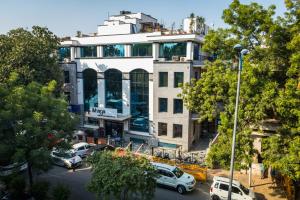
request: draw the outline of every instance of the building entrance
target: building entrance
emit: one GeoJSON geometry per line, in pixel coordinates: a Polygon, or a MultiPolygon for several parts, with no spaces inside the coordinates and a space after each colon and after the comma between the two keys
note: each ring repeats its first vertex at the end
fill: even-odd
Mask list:
{"type": "Polygon", "coordinates": [[[113,138],[120,138],[120,139],[122,138],[123,128],[123,123],[121,122],[109,121],[105,120],[105,135],[108,136],[108,135],[113,138]]]}

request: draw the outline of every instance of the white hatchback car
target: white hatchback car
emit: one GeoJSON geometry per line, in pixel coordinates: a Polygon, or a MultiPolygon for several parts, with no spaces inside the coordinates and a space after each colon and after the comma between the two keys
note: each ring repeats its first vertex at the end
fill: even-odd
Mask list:
{"type": "Polygon", "coordinates": [[[73,149],[72,150],[75,154],[83,158],[83,157],[87,156],[88,151],[91,147],[91,145],[85,142],[79,142],[81,143],[77,143],[72,146],[73,149]]]}
{"type": "MultiPolygon", "coordinates": [[[[213,182],[210,189],[210,196],[212,200],[228,200],[229,178],[228,178],[216,176],[213,178],[213,182]]],[[[239,182],[235,180],[233,180],[232,183],[232,200],[255,200],[256,198],[254,193],[252,189],[249,189],[245,187],[239,182]]]]}
{"type": "Polygon", "coordinates": [[[177,191],[181,194],[183,194],[188,191],[192,191],[195,188],[196,182],[195,178],[191,175],[182,171],[182,170],[178,168],[178,167],[160,163],[156,163],[152,162],[151,164],[156,168],[159,175],[159,176],[156,180],[158,184],[160,184],[177,189],[177,191]]]}

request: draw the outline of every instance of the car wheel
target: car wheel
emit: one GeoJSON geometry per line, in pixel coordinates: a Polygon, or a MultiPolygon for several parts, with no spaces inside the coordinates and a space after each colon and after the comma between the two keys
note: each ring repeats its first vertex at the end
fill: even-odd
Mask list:
{"type": "Polygon", "coordinates": [[[181,185],[180,184],[177,188],[178,193],[183,194],[185,193],[185,187],[181,185]]]}
{"type": "Polygon", "coordinates": [[[217,195],[213,195],[212,198],[212,200],[220,200],[220,199],[217,195]]]}

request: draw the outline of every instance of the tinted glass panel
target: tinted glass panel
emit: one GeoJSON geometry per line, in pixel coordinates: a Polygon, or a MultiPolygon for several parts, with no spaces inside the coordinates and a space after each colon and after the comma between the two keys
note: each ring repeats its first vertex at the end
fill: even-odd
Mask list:
{"type": "Polygon", "coordinates": [[[183,84],[184,74],[183,72],[174,72],[174,86],[175,88],[179,87],[179,84],[183,84]]]}
{"type": "Polygon", "coordinates": [[[220,184],[219,189],[226,191],[228,191],[229,186],[225,184],[220,184]]]}
{"type": "Polygon", "coordinates": [[[152,44],[133,44],[132,47],[132,56],[152,56],[152,44]]]}
{"type": "Polygon", "coordinates": [[[159,72],[159,87],[167,87],[168,85],[168,72],[159,72]]]}
{"type": "Polygon", "coordinates": [[[97,55],[97,47],[95,46],[88,46],[84,47],[80,47],[81,58],[82,57],[96,57],[97,55]]]}
{"type": "Polygon", "coordinates": [[[69,71],[64,71],[64,83],[70,83],[70,80],[69,71]]]}
{"type": "Polygon", "coordinates": [[[232,187],[232,192],[238,194],[242,193],[241,192],[237,187],[232,187]]]}
{"type": "Polygon", "coordinates": [[[159,112],[167,112],[168,108],[168,99],[166,98],[159,98],[159,112]]]}
{"type": "Polygon", "coordinates": [[[167,133],[167,123],[160,123],[159,121],[158,126],[158,136],[160,136],[165,135],[166,137],[167,133]]]}
{"type": "Polygon", "coordinates": [[[124,45],[105,45],[104,47],[103,45],[104,57],[124,57],[125,54],[124,45]]]}
{"type": "Polygon", "coordinates": [[[182,136],[182,125],[178,124],[173,124],[173,136],[174,138],[179,137],[181,138],[182,136]]]}
{"type": "Polygon", "coordinates": [[[164,58],[166,58],[166,60],[171,60],[172,58],[172,56],[179,56],[185,57],[186,55],[186,44],[185,42],[182,42],[178,43],[161,43],[160,46],[159,53],[159,57],[164,58]]]}
{"type": "Polygon", "coordinates": [[[70,47],[61,47],[60,49],[59,47],[58,56],[60,61],[62,61],[66,58],[70,58],[70,47]]]}
{"type": "Polygon", "coordinates": [[[122,113],[122,72],[118,70],[114,69],[110,69],[106,71],[105,72],[105,98],[106,108],[110,108],[117,109],[118,113],[122,113]]]}
{"type": "Polygon", "coordinates": [[[183,103],[182,99],[174,99],[173,106],[174,104],[173,112],[174,110],[174,114],[177,113],[183,113],[183,103]]]}
{"type": "Polygon", "coordinates": [[[90,109],[90,107],[98,107],[98,98],[97,79],[97,73],[95,70],[91,69],[87,69],[83,71],[83,76],[84,94],[84,109],[85,111],[89,111],[90,109]]]}
{"type": "Polygon", "coordinates": [[[194,51],[193,58],[195,60],[199,60],[200,58],[200,51],[201,53],[200,48],[200,44],[196,43],[193,43],[194,47],[194,51]]]}
{"type": "Polygon", "coordinates": [[[130,104],[131,114],[130,129],[133,130],[145,132],[148,132],[149,128],[149,75],[147,71],[140,69],[138,69],[131,72],[130,73],[130,91],[131,95],[130,104]]]}

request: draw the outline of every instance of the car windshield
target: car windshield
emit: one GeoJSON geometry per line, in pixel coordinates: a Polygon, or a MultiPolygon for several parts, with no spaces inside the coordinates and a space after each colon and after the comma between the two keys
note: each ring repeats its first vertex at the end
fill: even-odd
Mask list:
{"type": "Polygon", "coordinates": [[[69,153],[65,153],[64,152],[63,157],[68,159],[71,158],[75,157],[75,153],[73,153],[67,152],[69,153]]]}
{"type": "Polygon", "coordinates": [[[240,187],[245,194],[248,195],[249,195],[249,189],[245,187],[241,184],[240,187]]]}
{"type": "Polygon", "coordinates": [[[177,178],[180,178],[184,173],[184,172],[180,170],[180,169],[176,167],[172,172],[174,173],[177,178]]]}

